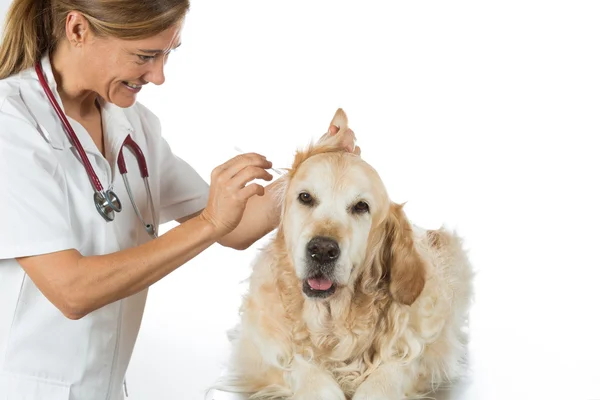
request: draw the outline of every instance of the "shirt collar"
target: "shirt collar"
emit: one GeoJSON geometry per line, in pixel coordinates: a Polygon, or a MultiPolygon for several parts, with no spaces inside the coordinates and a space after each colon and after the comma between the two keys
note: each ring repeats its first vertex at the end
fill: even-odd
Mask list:
{"type": "Polygon", "coordinates": [[[114,166],[116,163],[117,156],[128,134],[133,136],[134,129],[123,109],[111,103],[107,102],[100,98],[99,102],[102,114],[102,122],[104,133],[105,152],[110,165],[114,166]]]}

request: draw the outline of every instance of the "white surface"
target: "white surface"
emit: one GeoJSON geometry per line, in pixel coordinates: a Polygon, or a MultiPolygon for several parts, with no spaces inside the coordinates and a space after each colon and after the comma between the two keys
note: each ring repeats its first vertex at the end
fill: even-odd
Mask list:
{"type": "MultiPolygon", "coordinates": [[[[477,301],[472,314],[471,378],[451,393],[439,396],[437,400],[600,400],[600,262],[598,258],[600,215],[598,136],[600,129],[600,2],[537,1],[405,3],[394,2],[308,1],[294,7],[289,2],[264,1],[193,2],[181,49],[174,53],[167,69],[167,83],[161,88],[145,88],[139,98],[162,118],[164,131],[174,150],[208,178],[212,168],[235,154],[233,146],[266,154],[279,167],[288,167],[294,148],[323,133],[337,106],[345,108],[366,158],[379,170],[395,201],[407,201],[407,214],[417,224],[435,227],[445,222],[465,236],[478,274],[476,283],[477,301]]],[[[140,337],[128,375],[129,400],[203,400],[203,391],[219,375],[228,351],[225,332],[236,322],[239,301],[257,245],[245,253],[214,247],[152,287],[140,337]]]]}

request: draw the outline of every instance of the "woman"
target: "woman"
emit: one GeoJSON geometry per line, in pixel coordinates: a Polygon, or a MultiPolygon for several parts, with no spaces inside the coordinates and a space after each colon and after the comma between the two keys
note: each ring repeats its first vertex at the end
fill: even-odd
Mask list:
{"type": "MultiPolygon", "coordinates": [[[[189,165],[175,156],[161,136],[158,118],[136,101],[136,95],[146,83],[163,84],[163,67],[171,50],[181,44],[181,28],[190,3],[186,0],[15,0],[8,12],[0,54],[0,184],[4,193],[0,201],[5,220],[0,229],[0,393],[2,399],[121,399],[124,377],[141,321],[148,287],[215,243],[242,250],[278,226],[279,210],[271,185],[247,184],[254,179],[271,180],[269,160],[258,154],[245,154],[234,158],[212,170],[210,187],[189,165]],[[149,198],[134,153],[125,148],[122,154],[128,172],[130,189],[140,216],[127,198],[128,189],[118,167],[120,149],[132,139],[139,146],[147,161],[149,198]],[[181,224],[161,236],[156,235],[156,224],[177,220],[181,224]],[[67,138],[70,128],[77,139],[67,138]]],[[[351,131],[344,142],[351,151],[354,139],[351,131]]]]}

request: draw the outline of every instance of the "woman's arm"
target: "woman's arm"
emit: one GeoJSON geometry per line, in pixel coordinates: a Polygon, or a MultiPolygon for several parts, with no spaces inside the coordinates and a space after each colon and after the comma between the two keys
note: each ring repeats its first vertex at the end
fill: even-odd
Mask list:
{"type": "Polygon", "coordinates": [[[68,318],[78,319],[101,307],[134,294],[146,288],[188,261],[233,230],[240,221],[249,198],[264,196],[264,188],[257,184],[245,185],[255,179],[271,180],[271,175],[264,170],[272,165],[262,156],[255,154],[245,154],[237,157],[216,168],[211,175],[212,184],[207,205],[201,214],[174,228],[156,239],[136,247],[105,255],[83,256],[74,249],[47,254],[18,258],[17,260],[42,293],[68,318]]]}
{"type": "Polygon", "coordinates": [[[93,311],[113,302],[132,295],[148,287],[197,255],[216,241],[218,236],[213,225],[199,216],[176,227],[154,240],[137,247],[105,255],[84,257],[75,249],[42,255],[19,258],[17,260],[28,275],[46,297],[66,316],[71,319],[78,319],[93,311]]]}

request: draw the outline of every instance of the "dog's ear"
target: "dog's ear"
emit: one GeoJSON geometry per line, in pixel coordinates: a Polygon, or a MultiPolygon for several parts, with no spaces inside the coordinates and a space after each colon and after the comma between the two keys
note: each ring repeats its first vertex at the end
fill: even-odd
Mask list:
{"type": "Polygon", "coordinates": [[[414,244],[412,228],[404,213],[402,205],[392,203],[390,207],[385,225],[385,241],[382,250],[382,259],[384,270],[388,277],[389,281],[389,289],[393,298],[397,301],[403,304],[410,305],[416,300],[424,288],[426,277],[426,269],[424,261],[418,253],[414,244]]]}
{"type": "Polygon", "coordinates": [[[346,114],[343,109],[339,108],[335,114],[329,125],[328,131],[320,137],[316,144],[317,147],[329,148],[335,151],[341,148],[344,148],[348,151],[360,156],[361,152],[360,147],[355,144],[356,138],[354,133],[348,126],[348,119],[346,114]]]}
{"type": "Polygon", "coordinates": [[[348,128],[348,119],[346,114],[341,107],[336,112],[333,118],[330,123],[328,130],[328,134],[333,134],[339,131],[342,131],[348,128]]]}

